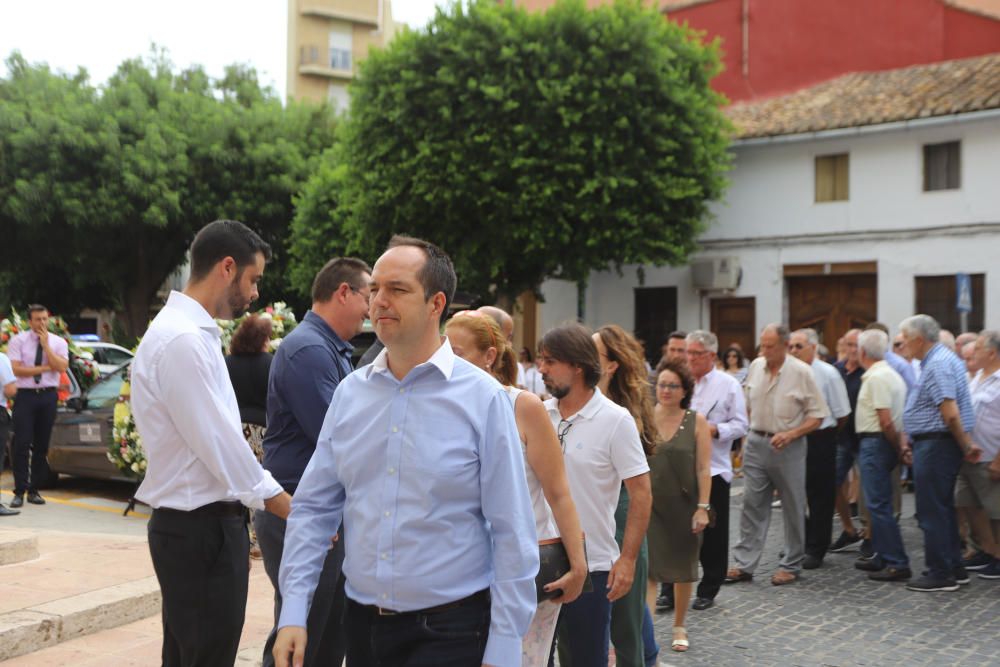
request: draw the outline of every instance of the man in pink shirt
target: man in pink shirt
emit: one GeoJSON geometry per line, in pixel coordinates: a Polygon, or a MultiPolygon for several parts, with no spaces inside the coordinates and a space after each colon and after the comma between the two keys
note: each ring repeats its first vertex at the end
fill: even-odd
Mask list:
{"type": "Polygon", "coordinates": [[[15,336],[8,346],[8,353],[16,379],[17,390],[13,414],[14,436],[12,463],[15,481],[14,496],[10,506],[17,509],[23,505],[26,490],[29,503],[40,505],[46,503],[37,490],[37,485],[48,473],[46,457],[57,408],[57,392],[61,373],[69,368],[67,341],[48,332],[49,312],[45,306],[35,304],[28,307],[30,329],[15,336]],[[29,476],[29,453],[31,461],[29,476]]]}

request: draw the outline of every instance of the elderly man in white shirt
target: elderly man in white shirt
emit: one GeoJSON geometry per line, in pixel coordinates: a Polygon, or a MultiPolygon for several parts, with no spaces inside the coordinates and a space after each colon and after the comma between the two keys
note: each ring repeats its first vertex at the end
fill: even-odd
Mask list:
{"type": "Polygon", "coordinates": [[[221,333],[213,318],[233,319],[243,313],[258,296],[257,286],[270,253],[269,246],[244,224],[228,220],[210,223],[197,234],[191,248],[191,278],[183,293],[174,291],[143,337],[132,366],[132,410],[148,459],[147,473],[135,497],[154,508],[148,526],[149,549],[162,593],[163,665],[232,665],[235,661],[245,616],[249,570],[249,543],[244,506],[267,510],[285,519],[290,509],[290,497],[256,459],[243,436],[238,405],[222,353],[221,333]]]}
{"type": "Polygon", "coordinates": [[[728,552],[730,487],[733,476],[731,453],[733,442],[747,434],[749,426],[743,390],[738,381],[732,376],[716,369],[718,342],[716,335],[708,331],[696,330],[688,334],[685,340],[687,365],[696,381],[690,407],[708,420],[712,438],[710,505],[716,513],[715,525],[705,528],[699,556],[703,572],[692,607],[696,610],[704,610],[712,606],[725,577],[728,564],[728,552]]]}
{"type": "Polygon", "coordinates": [[[816,382],[822,393],[830,412],[822,421],[819,428],[807,436],[806,482],[807,507],[805,556],[802,565],[803,569],[815,569],[821,566],[824,557],[830,545],[836,492],[836,469],[837,433],[839,428],[852,412],[845,384],[839,371],[817,356],[818,334],[813,328],[803,328],[792,333],[789,342],[789,352],[795,357],[812,367],[816,382]]]}
{"type": "Polygon", "coordinates": [[[968,570],[978,570],[980,579],[1000,579],[1000,330],[983,330],[975,343],[975,363],[979,369],[969,387],[976,420],[971,439],[980,452],[978,462],[963,461],[956,485],[955,505],[966,512],[973,532],[982,551],[963,563],[968,570]]]}

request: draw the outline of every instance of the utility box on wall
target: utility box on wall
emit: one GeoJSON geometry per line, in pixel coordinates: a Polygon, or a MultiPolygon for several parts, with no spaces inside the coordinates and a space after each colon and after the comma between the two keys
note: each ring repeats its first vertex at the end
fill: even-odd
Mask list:
{"type": "Polygon", "coordinates": [[[739,257],[731,257],[708,258],[695,260],[690,264],[691,270],[692,284],[695,289],[700,291],[733,290],[739,286],[741,271],[739,257]]]}

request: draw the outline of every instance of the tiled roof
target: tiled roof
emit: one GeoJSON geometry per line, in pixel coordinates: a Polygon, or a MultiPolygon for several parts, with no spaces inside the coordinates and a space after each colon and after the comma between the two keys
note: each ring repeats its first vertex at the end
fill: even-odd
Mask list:
{"type": "Polygon", "coordinates": [[[737,103],[725,110],[737,129],[736,137],[742,139],[804,133],[834,129],[855,127],[1000,108],[1000,53],[990,55],[885,71],[853,73],[783,96],[764,100],[737,103]]]}
{"type": "Polygon", "coordinates": [[[973,13],[989,17],[1000,19],[1000,0],[944,0],[945,4],[973,13]]]}

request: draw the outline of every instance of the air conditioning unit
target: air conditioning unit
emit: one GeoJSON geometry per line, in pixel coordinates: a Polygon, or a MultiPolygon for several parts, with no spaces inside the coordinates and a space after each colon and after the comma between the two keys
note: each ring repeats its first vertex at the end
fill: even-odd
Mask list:
{"type": "Polygon", "coordinates": [[[734,290],[740,285],[741,271],[739,257],[724,257],[699,259],[692,262],[690,266],[693,285],[694,289],[702,291],[717,290],[734,290]]]}

